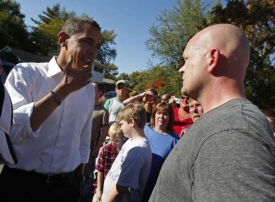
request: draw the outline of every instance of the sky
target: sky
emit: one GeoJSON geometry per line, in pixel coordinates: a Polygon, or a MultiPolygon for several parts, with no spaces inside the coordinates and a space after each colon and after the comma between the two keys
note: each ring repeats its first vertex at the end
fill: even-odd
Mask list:
{"type": "Polygon", "coordinates": [[[149,30],[152,25],[157,22],[156,18],[164,9],[172,10],[172,7],[176,5],[176,0],[65,0],[15,0],[21,4],[21,13],[25,14],[25,24],[28,26],[34,25],[30,18],[39,20],[38,15],[45,11],[47,6],[51,8],[58,3],[68,11],[74,11],[77,15],[81,15],[84,13],[88,15],[98,22],[102,29],[103,30],[114,30],[115,34],[117,35],[115,39],[117,54],[115,61],[110,61],[118,67],[119,74],[124,73],[130,74],[135,71],[141,71],[147,69],[149,60],[155,64],[160,60],[151,56],[152,52],[146,49],[145,41],[151,37],[149,30]]]}

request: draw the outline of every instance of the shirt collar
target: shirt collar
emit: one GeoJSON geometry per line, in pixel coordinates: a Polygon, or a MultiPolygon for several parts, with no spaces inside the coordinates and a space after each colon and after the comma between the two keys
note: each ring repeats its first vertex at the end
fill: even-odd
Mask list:
{"type": "Polygon", "coordinates": [[[49,68],[47,75],[49,77],[51,77],[58,74],[62,73],[62,71],[60,67],[59,66],[56,61],[57,57],[53,57],[48,64],[48,68],[49,68]]]}

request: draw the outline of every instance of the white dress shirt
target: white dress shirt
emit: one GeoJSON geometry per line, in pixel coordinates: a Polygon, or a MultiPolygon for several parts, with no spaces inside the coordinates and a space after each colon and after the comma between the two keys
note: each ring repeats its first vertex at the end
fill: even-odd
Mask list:
{"type": "Polygon", "coordinates": [[[14,114],[13,126],[10,134],[14,149],[18,159],[18,164],[9,167],[46,174],[56,174],[69,172],[74,170],[79,164],[88,162],[90,150],[90,143],[92,123],[92,115],[94,106],[95,92],[93,85],[90,84],[70,94],[65,99],[44,122],[37,130],[33,131],[30,125],[30,120],[35,102],[41,99],[57,86],[62,80],[63,74],[54,57],[49,63],[23,63],[16,65],[10,73],[6,81],[5,85],[10,95],[13,104],[14,114]]]}

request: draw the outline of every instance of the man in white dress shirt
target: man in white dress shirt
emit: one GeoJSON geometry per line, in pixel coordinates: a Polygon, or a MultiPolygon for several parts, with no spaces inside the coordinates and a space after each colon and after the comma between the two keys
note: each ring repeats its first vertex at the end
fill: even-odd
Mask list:
{"type": "Polygon", "coordinates": [[[94,21],[88,18],[82,17],[76,17],[66,21],[58,35],[58,41],[60,44],[60,52],[58,56],[53,58],[47,63],[23,63],[16,65],[7,78],[5,85],[11,97],[13,105],[13,125],[10,136],[18,161],[16,165],[5,165],[0,176],[0,194],[3,201],[77,201],[79,197],[79,191],[82,179],[84,164],[88,162],[90,150],[90,135],[92,124],[92,115],[94,106],[95,92],[94,87],[90,84],[91,70],[91,64],[96,57],[101,40],[101,31],[99,25],[94,21]]]}

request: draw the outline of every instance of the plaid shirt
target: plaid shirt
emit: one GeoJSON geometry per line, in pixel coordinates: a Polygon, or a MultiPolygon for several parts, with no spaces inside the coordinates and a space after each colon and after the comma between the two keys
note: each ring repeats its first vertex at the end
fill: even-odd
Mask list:
{"type": "Polygon", "coordinates": [[[99,172],[103,172],[104,174],[104,180],[107,175],[109,171],[110,170],[113,163],[118,154],[118,152],[116,148],[112,143],[108,143],[102,148],[99,154],[97,163],[96,168],[99,172]]]}

